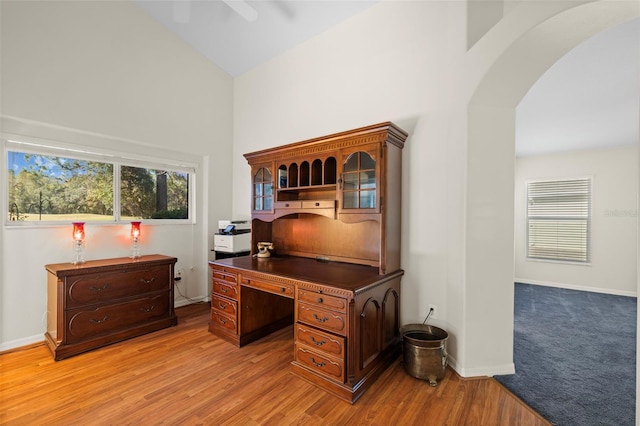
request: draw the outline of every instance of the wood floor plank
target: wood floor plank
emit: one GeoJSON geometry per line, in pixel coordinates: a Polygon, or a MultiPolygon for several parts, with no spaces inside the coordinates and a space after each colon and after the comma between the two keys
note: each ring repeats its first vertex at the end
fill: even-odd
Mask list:
{"type": "Polygon", "coordinates": [[[207,332],[209,305],[205,303],[177,308],[178,325],[60,361],[55,363],[44,345],[36,345],[0,354],[0,424],[5,425],[130,425],[285,425],[302,424],[306,426],[321,425],[525,425],[540,426],[549,424],[493,379],[462,379],[450,368],[436,387],[407,375],[400,360],[392,364],[354,405],[348,404],[289,372],[293,355],[293,328],[289,327],[239,349],[207,332]]]}

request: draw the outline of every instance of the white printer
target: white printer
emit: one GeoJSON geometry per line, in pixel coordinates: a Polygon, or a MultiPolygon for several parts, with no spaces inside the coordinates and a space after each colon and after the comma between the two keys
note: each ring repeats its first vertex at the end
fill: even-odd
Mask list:
{"type": "Polygon", "coordinates": [[[218,228],[219,232],[214,235],[214,251],[225,253],[237,253],[250,251],[251,247],[251,226],[249,221],[238,221],[220,220],[218,223],[218,228]]]}

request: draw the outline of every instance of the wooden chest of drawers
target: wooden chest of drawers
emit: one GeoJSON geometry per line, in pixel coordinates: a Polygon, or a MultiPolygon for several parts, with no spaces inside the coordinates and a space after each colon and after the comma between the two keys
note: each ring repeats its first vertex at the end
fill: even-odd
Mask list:
{"type": "Polygon", "coordinates": [[[176,258],[159,255],[148,255],[136,259],[124,258],[90,261],[78,266],[68,263],[46,265],[48,280],[47,289],[48,301],[46,342],[56,361],[109,344],[177,324],[174,307],[173,277],[176,258]]]}

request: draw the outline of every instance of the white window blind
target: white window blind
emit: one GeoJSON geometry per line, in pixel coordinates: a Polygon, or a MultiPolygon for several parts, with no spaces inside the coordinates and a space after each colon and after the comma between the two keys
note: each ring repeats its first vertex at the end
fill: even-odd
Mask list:
{"type": "Polygon", "coordinates": [[[538,181],[527,182],[527,198],[528,206],[527,211],[528,227],[527,258],[586,263],[590,262],[591,189],[592,185],[590,177],[577,179],[538,181]]]}

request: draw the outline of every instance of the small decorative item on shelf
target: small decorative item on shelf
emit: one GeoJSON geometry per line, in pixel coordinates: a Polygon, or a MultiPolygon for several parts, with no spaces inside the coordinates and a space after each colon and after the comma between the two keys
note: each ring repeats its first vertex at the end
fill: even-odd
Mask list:
{"type": "Polygon", "coordinates": [[[135,259],[140,257],[140,253],[139,238],[141,234],[140,226],[142,222],[138,221],[132,221],[131,224],[131,235],[132,239],[131,254],[131,258],[135,259]]]}
{"type": "Polygon", "coordinates": [[[257,258],[264,258],[272,256],[269,250],[273,250],[274,248],[274,244],[270,242],[260,242],[257,244],[258,250],[257,258]]]}
{"type": "Polygon", "coordinates": [[[84,222],[73,222],[73,234],[74,260],[71,262],[74,264],[84,264],[84,249],[85,239],[84,222]]]}

